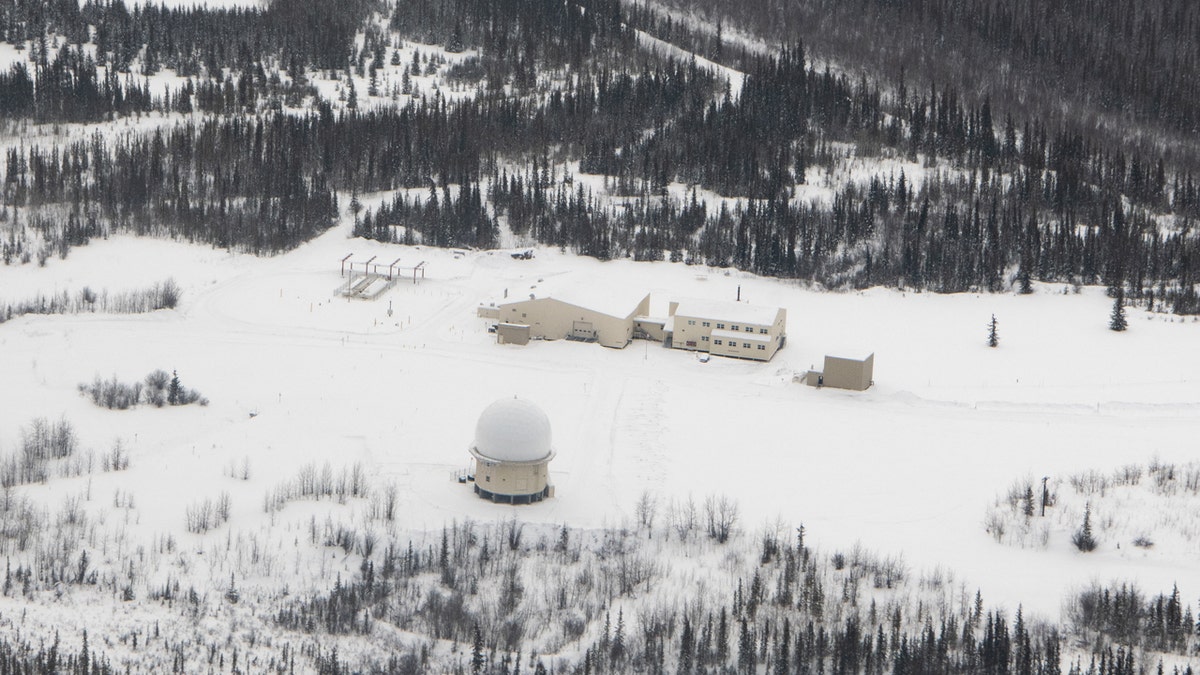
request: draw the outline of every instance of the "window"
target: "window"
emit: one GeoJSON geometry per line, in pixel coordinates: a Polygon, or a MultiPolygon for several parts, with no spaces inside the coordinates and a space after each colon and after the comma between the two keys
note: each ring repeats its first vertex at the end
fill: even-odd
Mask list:
{"type": "Polygon", "coordinates": [[[760,328],[759,331],[760,334],[768,334],[768,329],[766,328],[760,328]]]}
{"type": "Polygon", "coordinates": [[[757,347],[758,350],[764,350],[765,352],[765,345],[760,344],[757,347]]]}
{"type": "Polygon", "coordinates": [[[485,482],[490,482],[491,480],[491,475],[486,475],[485,478],[485,482]]]}
{"type": "Polygon", "coordinates": [[[746,332],[753,332],[753,327],[750,326],[746,326],[745,329],[746,332]]]}
{"type": "Polygon", "coordinates": [[[705,335],[706,336],[701,336],[701,341],[704,342],[708,342],[709,340],[709,336],[705,335]]]}
{"type": "Polygon", "coordinates": [[[722,345],[723,343],[721,339],[717,339],[713,341],[715,345],[722,345]]]}
{"type": "Polygon", "coordinates": [[[721,323],[717,323],[716,326],[717,329],[722,329],[722,331],[725,327],[725,324],[721,323]]]}
{"type": "Polygon", "coordinates": [[[695,320],[688,320],[688,325],[694,326],[695,324],[695,320]]]}
{"type": "Polygon", "coordinates": [[[731,325],[731,330],[736,331],[740,330],[738,325],[734,324],[736,325],[731,325]]]}
{"type": "Polygon", "coordinates": [[[710,327],[711,325],[712,324],[708,321],[701,322],[703,327],[710,327]]]}
{"type": "Polygon", "coordinates": [[[743,343],[743,348],[749,349],[751,346],[751,344],[749,343],[743,343]]]}

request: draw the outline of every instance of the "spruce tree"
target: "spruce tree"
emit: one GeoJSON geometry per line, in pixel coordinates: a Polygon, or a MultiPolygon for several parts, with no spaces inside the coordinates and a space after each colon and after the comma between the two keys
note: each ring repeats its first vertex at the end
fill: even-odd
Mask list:
{"type": "Polygon", "coordinates": [[[1127,327],[1127,323],[1124,306],[1124,295],[1123,290],[1118,290],[1115,298],[1113,307],[1110,318],[1109,328],[1114,331],[1120,332],[1125,331],[1127,327]]]}
{"type": "Polygon", "coordinates": [[[623,608],[619,609],[618,618],[614,635],[611,646],[610,657],[615,662],[619,662],[624,658],[625,650],[623,608]]]}
{"type": "Polygon", "coordinates": [[[1090,524],[1090,503],[1085,506],[1085,515],[1083,523],[1081,527],[1073,536],[1072,541],[1078,550],[1085,552],[1090,552],[1096,548],[1097,543],[1093,536],[1090,524]]]}
{"type": "Polygon", "coordinates": [[[754,640],[745,618],[740,620],[740,630],[738,650],[738,664],[739,672],[748,673],[755,672],[756,666],[756,658],[754,646],[754,640]]]}
{"type": "Polygon", "coordinates": [[[182,389],[180,381],[176,371],[173,371],[169,385],[167,398],[170,405],[179,405],[182,401],[182,389]]]}
{"type": "Polygon", "coordinates": [[[990,321],[987,342],[988,346],[994,348],[998,346],[999,338],[997,330],[997,321],[995,315],[993,314],[990,321]]]}
{"type": "Polygon", "coordinates": [[[680,641],[680,650],[678,662],[678,672],[687,674],[692,672],[692,668],[694,652],[694,634],[689,619],[685,615],[683,626],[682,635],[680,641]]]}
{"type": "Polygon", "coordinates": [[[474,630],[471,660],[471,671],[472,675],[477,675],[482,672],[485,664],[484,648],[484,644],[480,628],[476,623],[474,630]]]}

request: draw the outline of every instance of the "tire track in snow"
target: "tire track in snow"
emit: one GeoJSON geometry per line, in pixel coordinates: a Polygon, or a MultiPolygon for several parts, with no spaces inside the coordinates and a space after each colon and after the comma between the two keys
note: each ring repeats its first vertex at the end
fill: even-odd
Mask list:
{"type": "Polygon", "coordinates": [[[638,484],[660,483],[670,467],[662,436],[664,411],[662,402],[667,390],[666,385],[660,380],[635,377],[625,380],[625,391],[613,418],[612,427],[612,451],[621,448],[633,451],[621,453],[629,458],[629,467],[621,467],[620,474],[638,484]]]}

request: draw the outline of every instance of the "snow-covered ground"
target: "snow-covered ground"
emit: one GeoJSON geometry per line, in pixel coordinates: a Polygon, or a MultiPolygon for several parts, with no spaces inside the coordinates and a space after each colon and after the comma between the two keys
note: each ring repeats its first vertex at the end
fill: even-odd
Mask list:
{"type": "MultiPolygon", "coordinates": [[[[84,490],[101,496],[93,508],[103,511],[116,490],[136,495],[136,516],[121,526],[132,547],[168,533],[197,548],[265,526],[264,494],[311,463],[339,468],[361,461],[375,481],[400,487],[400,528],[433,530],[462,517],[488,520],[510,518],[584,528],[626,523],[645,490],[667,501],[721,494],[737,499],[748,531],[777,518],[806,525],[812,544],[831,551],[862,545],[885,554],[901,554],[914,571],[948,567],[992,603],[1056,618],[1064,595],[1088,580],[1136,579],[1149,591],[1200,592],[1200,570],[1182,549],[1105,546],[1086,556],[1063,544],[1023,549],[998,544],[984,529],[985,511],[1015,478],[1112,470],[1124,464],[1191,460],[1200,423],[1200,322],[1133,311],[1126,334],[1106,330],[1110,300],[1096,287],[1077,294],[1041,284],[1033,296],[912,294],[883,289],[843,294],[810,292],[798,284],[684,264],[594,261],[540,248],[531,261],[512,260],[505,252],[453,252],[348,239],[340,228],[286,255],[264,260],[191,245],[120,236],[73,250],[68,260],[0,269],[0,299],[13,300],[53,291],[141,289],[172,276],[184,291],[179,309],[146,315],[28,316],[0,325],[0,452],[12,452],[31,418],[65,416],[78,429],[83,446],[102,453],[119,437],[133,455],[127,472],[56,481],[30,490],[51,505],[84,490]],[[733,298],[788,308],[788,345],[768,364],[718,358],[702,363],[691,354],[641,340],[622,350],[568,342],[535,342],[523,347],[497,345],[474,309],[484,299],[521,291],[551,275],[575,283],[649,290],[657,314],[675,297],[733,298]],[[558,496],[534,507],[498,506],[478,499],[453,476],[466,467],[476,416],[494,399],[515,394],[537,402],[552,419],[558,455],[551,467],[558,496]],[[99,375],[132,382],[162,367],[212,401],[207,407],[100,409],[79,394],[76,386],[99,375]],[[420,283],[401,282],[374,302],[339,298],[339,260],[349,253],[409,265],[425,260],[428,277],[420,283]],[[875,387],[864,393],[814,389],[793,382],[793,374],[821,363],[824,354],[876,353],[875,387]],[[233,517],[217,534],[189,535],[184,530],[186,508],[228,491],[233,517]],[[985,346],[986,324],[996,314],[1000,348],[985,346]],[[227,475],[247,463],[250,481],[227,475]]],[[[321,512],[321,504],[290,506],[321,512]]]]}
{"type": "Polygon", "coordinates": [[[655,52],[686,62],[693,59],[698,66],[714,73],[718,80],[726,80],[729,85],[731,99],[739,99],[745,80],[745,74],[732,68],[719,64],[641,31],[637,29],[636,36],[639,44],[655,52]]]}

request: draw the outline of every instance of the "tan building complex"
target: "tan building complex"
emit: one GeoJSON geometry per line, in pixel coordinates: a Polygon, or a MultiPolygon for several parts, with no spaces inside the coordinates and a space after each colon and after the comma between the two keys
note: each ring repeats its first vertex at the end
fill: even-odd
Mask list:
{"type": "Polygon", "coordinates": [[[687,299],[671,303],[666,330],[673,348],[703,351],[718,355],[769,361],[786,342],[786,310],[778,307],[759,306],[736,302],[687,299]]]}
{"type": "Polygon", "coordinates": [[[498,320],[498,336],[501,342],[523,344],[530,339],[568,339],[595,342],[608,347],[623,348],[634,338],[634,317],[646,314],[649,309],[649,294],[642,292],[618,292],[605,289],[575,289],[556,293],[534,286],[528,298],[479,308],[479,316],[498,320]]]}
{"type": "Polygon", "coordinates": [[[658,341],[675,348],[707,352],[717,355],[765,361],[770,360],[786,341],[786,310],[779,307],[756,306],[741,302],[689,299],[670,303],[667,317],[649,317],[650,297],[646,292],[613,290],[599,287],[549,291],[540,284],[531,287],[528,298],[479,306],[477,316],[496,322],[492,328],[500,344],[525,344],[532,339],[593,341],[608,347],[623,348],[634,338],[658,341]]]}

